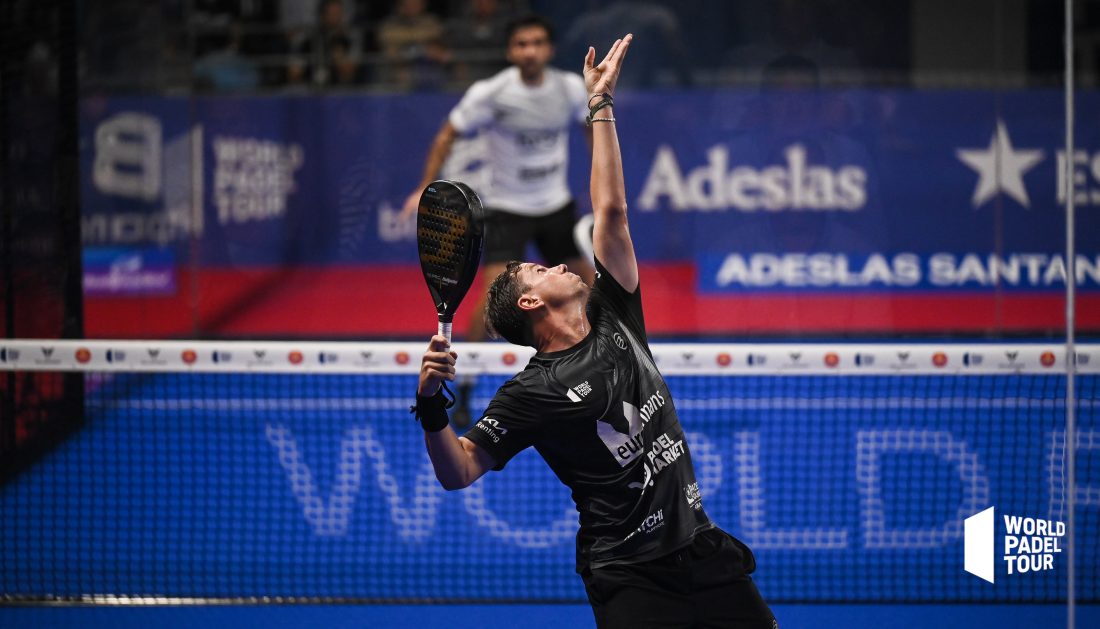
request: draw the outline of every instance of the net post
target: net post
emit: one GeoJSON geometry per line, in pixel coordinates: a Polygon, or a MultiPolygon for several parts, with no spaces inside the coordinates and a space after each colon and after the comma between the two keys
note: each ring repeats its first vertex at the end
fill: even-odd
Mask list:
{"type": "Polygon", "coordinates": [[[1064,40],[1065,73],[1064,82],[1065,113],[1066,225],[1065,239],[1066,275],[1065,309],[1066,423],[1065,437],[1067,479],[1066,483],[1067,503],[1067,540],[1066,544],[1067,576],[1067,629],[1076,629],[1075,513],[1076,473],[1076,401],[1075,380],[1076,370],[1075,325],[1076,269],[1075,260],[1075,206],[1073,176],[1074,132],[1074,67],[1073,0],[1064,0],[1065,25],[1064,40]]]}
{"type": "MultiPolygon", "coordinates": [[[[15,310],[13,292],[14,285],[12,252],[13,210],[10,202],[14,195],[8,195],[8,184],[11,180],[8,170],[9,140],[6,122],[9,118],[8,99],[11,88],[14,68],[14,59],[9,59],[9,46],[2,46],[0,50],[0,304],[2,308],[3,338],[15,338],[15,310]]],[[[0,383],[0,454],[7,456],[15,450],[16,436],[14,396],[16,377],[14,372],[3,374],[4,383],[0,383]]],[[[13,3],[0,4],[0,36],[5,42],[9,41],[15,26],[13,3]]]]}

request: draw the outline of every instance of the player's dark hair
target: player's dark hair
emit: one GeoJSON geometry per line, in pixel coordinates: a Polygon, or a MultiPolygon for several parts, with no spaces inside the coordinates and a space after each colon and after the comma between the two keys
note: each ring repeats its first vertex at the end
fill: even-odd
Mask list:
{"type": "Polygon", "coordinates": [[[513,36],[519,29],[530,27],[540,27],[544,29],[551,44],[555,42],[555,35],[552,23],[546,18],[542,16],[534,14],[530,14],[518,17],[508,22],[506,29],[506,41],[510,44],[513,36]]]}
{"type": "Polygon", "coordinates": [[[485,314],[486,327],[495,338],[502,338],[516,345],[534,346],[534,335],[531,321],[527,314],[518,305],[519,297],[530,288],[520,280],[518,273],[523,263],[516,261],[510,261],[505,270],[494,279],[488,290],[485,314]]]}

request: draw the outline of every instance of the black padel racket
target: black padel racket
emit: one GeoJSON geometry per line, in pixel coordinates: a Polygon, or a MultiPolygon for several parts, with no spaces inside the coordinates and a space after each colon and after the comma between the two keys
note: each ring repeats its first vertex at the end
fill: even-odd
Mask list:
{"type": "Polygon", "coordinates": [[[417,219],[417,244],[422,271],[437,311],[439,324],[438,333],[451,341],[451,330],[454,314],[475,278],[479,265],[483,246],[484,230],[484,213],[480,198],[470,187],[460,182],[439,180],[427,185],[420,198],[417,219]]]}

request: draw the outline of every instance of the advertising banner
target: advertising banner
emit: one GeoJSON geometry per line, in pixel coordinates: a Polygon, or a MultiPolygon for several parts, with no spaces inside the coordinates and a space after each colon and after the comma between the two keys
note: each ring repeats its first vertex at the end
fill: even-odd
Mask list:
{"type": "MultiPolygon", "coordinates": [[[[1068,189],[1077,204],[1076,281],[1083,295],[1081,325],[1100,327],[1095,307],[1100,276],[1100,127],[1081,124],[1074,156],[1064,154],[1060,91],[762,91],[744,90],[623,93],[617,112],[634,241],[649,299],[674,300],[681,316],[670,317],[656,304],[653,331],[668,334],[768,332],[1028,331],[1057,329],[1067,274],[1064,216],[1068,189]],[[955,320],[942,314],[945,309],[970,313],[955,320]],[[1073,165],[1072,182],[1065,182],[1066,161],[1073,165]]],[[[249,285],[257,272],[310,273],[310,303],[337,302],[351,272],[363,293],[420,304],[422,288],[411,281],[397,294],[379,289],[379,277],[415,277],[414,224],[400,217],[400,207],[419,179],[428,146],[457,94],[299,97],[118,98],[85,100],[82,109],[82,198],[84,243],[89,249],[169,250],[183,278],[153,283],[147,273],[105,275],[95,264],[88,273],[92,333],[98,315],[126,307],[113,296],[159,295],[194,284],[249,285]]],[[[261,314],[303,298],[274,286],[250,293],[250,304],[209,332],[404,333],[420,328],[335,307],[316,324],[261,314]]],[[[469,182],[493,205],[481,140],[476,135],[458,142],[443,175],[469,182]]],[[[588,148],[578,133],[572,144],[569,180],[583,210],[587,211],[588,148]]],[[[192,296],[193,324],[202,331],[216,317],[192,296]]],[[[1081,112],[1100,108],[1100,93],[1085,92],[1078,99],[1081,112]]]]}

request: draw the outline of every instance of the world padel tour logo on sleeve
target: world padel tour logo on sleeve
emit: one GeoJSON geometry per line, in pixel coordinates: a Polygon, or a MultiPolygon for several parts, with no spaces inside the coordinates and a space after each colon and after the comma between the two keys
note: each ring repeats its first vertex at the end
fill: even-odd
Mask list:
{"type": "Polygon", "coordinates": [[[989,508],[964,520],[964,570],[991,583],[995,583],[998,552],[1001,560],[1005,563],[1007,574],[1011,576],[1028,573],[1054,570],[1056,556],[1061,553],[1066,530],[1064,522],[1012,515],[1003,515],[1004,533],[998,537],[995,507],[989,508]]]}

